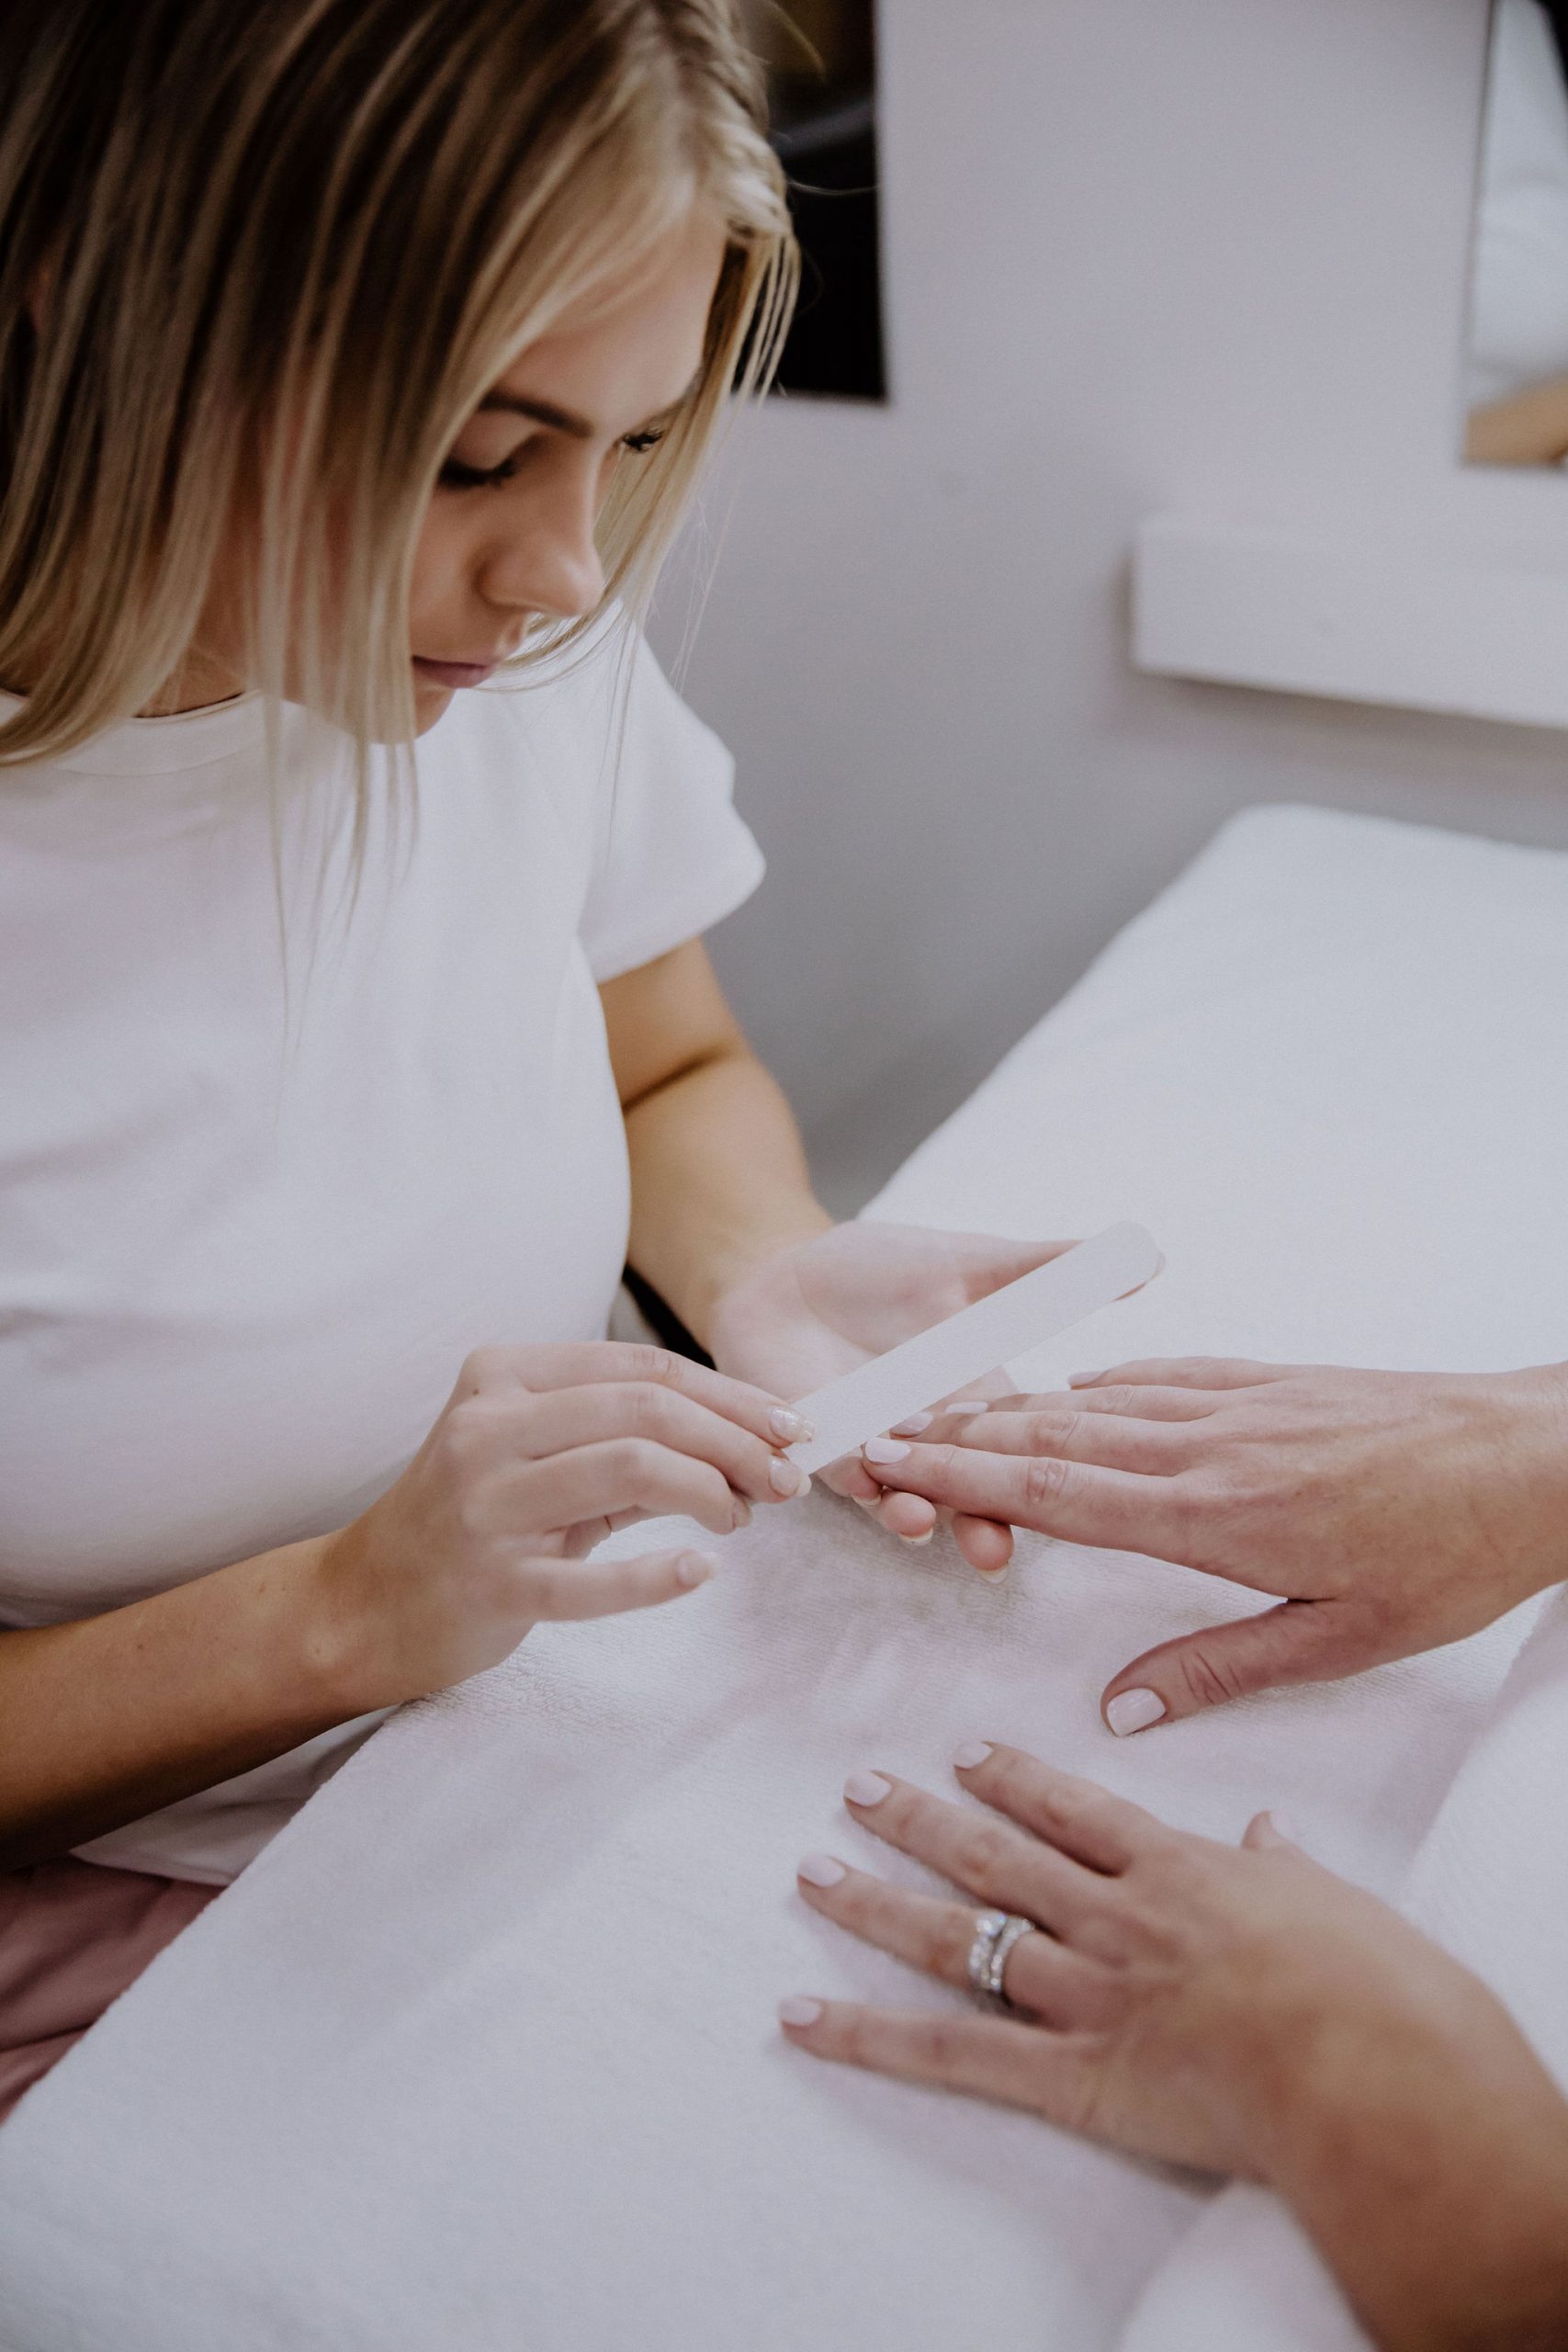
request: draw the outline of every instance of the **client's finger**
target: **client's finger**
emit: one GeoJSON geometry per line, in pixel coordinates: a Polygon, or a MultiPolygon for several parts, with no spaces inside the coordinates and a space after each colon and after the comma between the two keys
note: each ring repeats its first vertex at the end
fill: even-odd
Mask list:
{"type": "Polygon", "coordinates": [[[1179,1559],[1192,1511],[1188,1491],[1174,1476],[1151,1476],[1042,1456],[1012,1456],[954,1446],[931,1446],[874,1439],[863,1451],[869,1469],[884,1486],[914,1492],[957,1510],[1090,1545],[1145,1553],[1156,1557],[1179,1559]]]}
{"type": "Polygon", "coordinates": [[[1054,2034],[1047,2028],[1000,2018],[880,2008],[797,1996],[780,2004],[780,2021],[792,2041],[818,2056],[913,2081],[930,2083],[1038,2113],[1047,2120],[1077,2125],[1093,2109],[1097,2045],[1054,2034]]]}
{"type": "Polygon", "coordinates": [[[701,1587],[717,1572],[719,1563],[713,1554],[689,1549],[587,1563],[548,1558],[526,1561],[515,1572],[527,1589],[529,1613],[537,1620],[582,1621],[660,1604],[701,1587]]]}
{"type": "MultiPolygon", "coordinates": [[[[978,1916],[975,1907],[895,1887],[828,1854],[808,1855],[797,1869],[798,1891],[811,1907],[871,1944],[961,1989],[969,1985],[969,1958],[976,1938],[978,1916]]],[[[1104,2013],[1104,1972],[1092,1962],[1041,1932],[1020,1938],[1007,1959],[1003,1986],[1010,1999],[1055,2025],[1085,2026],[1104,2013]]]]}
{"type": "Polygon", "coordinates": [[[1092,1869],[1113,1876],[1127,1869],[1141,1854],[1168,1844],[1173,1833],[1154,1815],[1090,1781],[1061,1772],[1021,1750],[1001,1744],[975,1742],[959,1748],[953,1760],[964,1785],[1039,1838],[1092,1869]]]}
{"type": "Polygon", "coordinates": [[[1203,1434],[1192,1420],[1148,1420],[1080,1410],[1071,1398],[1055,1402],[1044,1400],[1032,1411],[987,1413],[975,1438],[963,1437],[957,1442],[975,1453],[1049,1456],[1166,1476],[1190,1465],[1203,1434]]]}
{"type": "MultiPolygon", "coordinates": [[[[1136,1385],[1119,1381],[1112,1384],[995,1399],[991,1410],[999,1417],[1023,1413],[1068,1410],[1119,1415],[1144,1420],[1190,1421],[1211,1418],[1226,1403],[1228,1392],[1136,1385]]],[[[982,1422],[973,1436],[966,1430],[959,1433],[956,1441],[984,1446],[986,1423],[982,1422]]]]}
{"type": "Polygon", "coordinates": [[[1099,1371],[1088,1371],[1072,1375],[1068,1385],[1074,1391],[1113,1382],[1158,1386],[1224,1390],[1263,1385],[1287,1376],[1296,1367],[1275,1365],[1246,1360],[1194,1357],[1183,1359],[1140,1360],[1099,1371]]]}
{"type": "Polygon", "coordinates": [[[1324,1599],[1287,1601],[1249,1617],[1221,1623],[1153,1649],[1121,1671],[1102,1693],[1101,1713],[1109,1729],[1122,1736],[1274,1687],[1339,1679],[1402,1654],[1403,1645],[1352,1600],[1324,1599]]]}
{"type": "Polygon", "coordinates": [[[956,1545],[967,1565],[984,1577],[1000,1577],[1010,1564],[1014,1547],[1012,1528],[1001,1522],[956,1511],[951,1515],[951,1524],[956,1545]]]}
{"type": "Polygon", "coordinates": [[[1005,1820],[951,1804],[886,1773],[857,1771],[846,1782],[843,1798],[853,1818],[891,1845],[927,1865],[985,1905],[1024,1915],[1067,1940],[1084,1917],[1102,1911],[1107,1893],[1106,1879],[1005,1820]]]}

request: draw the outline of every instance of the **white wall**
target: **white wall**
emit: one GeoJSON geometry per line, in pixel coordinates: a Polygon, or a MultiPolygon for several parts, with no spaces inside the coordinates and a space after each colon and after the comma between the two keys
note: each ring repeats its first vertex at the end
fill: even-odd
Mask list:
{"type": "MultiPolygon", "coordinates": [[[[743,1018],[796,1100],[829,1190],[845,1203],[898,1160],[1233,810],[1255,801],[1303,797],[1568,848],[1568,735],[1141,678],[1126,662],[1125,557],[1139,519],[1167,510],[1465,558],[1568,567],[1568,480],[1461,469],[1454,459],[1466,249],[1485,30],[1483,0],[882,0],[884,222],[894,400],[887,411],[778,401],[752,421],[706,503],[705,537],[724,540],[684,687],[740,757],[740,800],[772,859],[764,891],[716,936],[716,956],[743,1018]]],[[[657,637],[667,655],[682,635],[692,565],[684,558],[662,599],[657,637]]]]}

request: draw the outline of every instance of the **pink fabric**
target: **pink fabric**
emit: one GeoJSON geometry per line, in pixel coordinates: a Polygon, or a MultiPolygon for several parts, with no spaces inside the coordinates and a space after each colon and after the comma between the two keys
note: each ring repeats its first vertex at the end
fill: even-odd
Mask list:
{"type": "Polygon", "coordinates": [[[88,1863],[67,1856],[0,1875],[0,2122],[27,2091],[72,2047],[141,1971],[222,1889],[213,1886],[88,1863]]]}

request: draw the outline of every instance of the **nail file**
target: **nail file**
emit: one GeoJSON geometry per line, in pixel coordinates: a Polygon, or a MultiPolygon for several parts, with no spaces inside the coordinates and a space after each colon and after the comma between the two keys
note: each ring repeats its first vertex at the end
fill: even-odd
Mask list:
{"type": "Polygon", "coordinates": [[[1136,1224],[1119,1223],[797,1402],[795,1408],[814,1427],[815,1435],[787,1448],[787,1457],[810,1473],[859,1450],[866,1441],[1030,1351],[1150,1281],[1161,1269],[1164,1260],[1151,1236],[1136,1224]]]}

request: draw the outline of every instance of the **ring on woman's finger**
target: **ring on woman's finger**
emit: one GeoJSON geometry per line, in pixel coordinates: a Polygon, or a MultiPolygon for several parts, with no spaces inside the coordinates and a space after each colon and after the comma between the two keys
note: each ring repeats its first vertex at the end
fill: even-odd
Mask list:
{"type": "Polygon", "coordinates": [[[967,1960],[967,1974],[971,1987],[980,1996],[1005,2012],[1016,2013],[1017,2007],[1007,1995],[1004,1979],[1008,1959],[1016,1944],[1027,1934],[1038,1932],[1034,1922],[1023,1917],[988,1909],[976,1915],[975,1934],[967,1960]]]}

